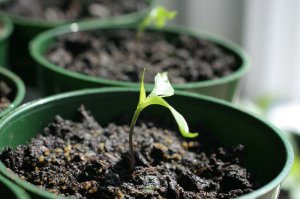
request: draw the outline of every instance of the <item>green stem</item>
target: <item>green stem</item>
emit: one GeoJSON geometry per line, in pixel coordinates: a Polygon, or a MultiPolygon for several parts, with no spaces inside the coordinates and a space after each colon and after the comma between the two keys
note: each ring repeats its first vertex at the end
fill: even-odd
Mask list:
{"type": "Polygon", "coordinates": [[[142,28],[138,28],[137,35],[137,41],[141,41],[142,36],[143,38],[144,29],[142,28]]]}
{"type": "Polygon", "coordinates": [[[130,155],[130,170],[133,171],[134,169],[135,160],[134,155],[134,150],[132,136],[133,138],[133,131],[137,120],[140,113],[142,109],[141,110],[138,106],[131,121],[129,135],[129,139],[130,155]]]}
{"type": "Polygon", "coordinates": [[[144,34],[144,28],[139,27],[136,34],[136,48],[139,49],[140,47],[141,41],[144,34]]]}
{"type": "MultiPolygon", "coordinates": [[[[129,133],[129,144],[130,162],[130,170],[133,171],[134,169],[135,160],[134,155],[133,137],[134,129],[136,122],[139,116],[141,111],[148,106],[152,105],[157,103],[153,103],[151,99],[158,98],[156,97],[149,97],[151,98],[147,98],[142,102],[138,104],[136,111],[135,109],[134,115],[131,121],[129,133]]],[[[161,102],[156,104],[161,105],[167,107],[168,105],[163,99],[159,98],[157,100],[161,102]]]]}

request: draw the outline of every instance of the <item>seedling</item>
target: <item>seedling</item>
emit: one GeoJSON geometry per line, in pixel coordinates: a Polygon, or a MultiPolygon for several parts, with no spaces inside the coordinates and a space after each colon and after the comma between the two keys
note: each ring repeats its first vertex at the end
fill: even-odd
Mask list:
{"type": "Polygon", "coordinates": [[[174,117],[176,121],[180,131],[183,137],[192,138],[198,136],[198,133],[193,133],[189,132],[189,128],[183,116],[162,98],[171,96],[174,94],[174,90],[169,81],[166,72],[162,73],[158,73],[155,77],[155,85],[151,93],[146,97],[146,94],[144,86],[144,79],[145,69],[144,69],[141,80],[139,101],[131,121],[129,134],[130,156],[130,168],[132,172],[135,162],[134,155],[134,151],[132,138],[135,124],[142,110],[151,105],[160,105],[165,107],[169,109],[174,117]]]}
{"type": "Polygon", "coordinates": [[[144,33],[146,27],[153,24],[155,27],[160,28],[164,27],[168,20],[171,20],[175,18],[177,14],[177,12],[175,11],[170,11],[165,8],[161,6],[157,6],[159,7],[154,8],[149,14],[141,23],[138,28],[137,37],[138,41],[141,39],[144,33]]]}

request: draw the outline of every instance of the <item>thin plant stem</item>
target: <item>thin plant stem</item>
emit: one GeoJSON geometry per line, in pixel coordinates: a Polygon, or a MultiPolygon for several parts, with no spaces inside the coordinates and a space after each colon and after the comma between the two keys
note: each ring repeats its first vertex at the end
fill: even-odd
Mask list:
{"type": "Polygon", "coordinates": [[[133,138],[134,129],[137,119],[141,111],[138,107],[135,112],[130,125],[129,136],[129,144],[130,152],[129,150],[130,154],[130,171],[133,171],[134,169],[135,160],[134,155],[134,150],[133,141],[132,136],[133,138]]]}
{"type": "Polygon", "coordinates": [[[136,34],[136,48],[139,49],[141,44],[141,41],[144,35],[144,30],[145,32],[144,28],[140,27],[139,26],[136,34]]]}

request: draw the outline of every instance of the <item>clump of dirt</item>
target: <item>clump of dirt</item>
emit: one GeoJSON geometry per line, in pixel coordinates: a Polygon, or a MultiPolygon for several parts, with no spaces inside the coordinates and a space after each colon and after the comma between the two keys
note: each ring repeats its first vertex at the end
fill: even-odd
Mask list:
{"type": "Polygon", "coordinates": [[[129,172],[128,137],[129,126],[121,123],[110,123],[104,127],[98,124],[88,111],[80,106],[78,121],[66,120],[59,116],[55,117],[54,121],[47,126],[42,133],[33,138],[28,144],[19,146],[15,149],[7,148],[1,153],[0,158],[5,165],[23,179],[51,192],[74,198],[167,198],[171,199],[214,198],[233,198],[251,192],[257,187],[253,181],[252,176],[246,168],[242,166],[242,156],[244,147],[240,145],[233,147],[220,146],[216,140],[209,133],[204,133],[197,139],[185,139],[180,136],[177,131],[167,128],[159,127],[149,120],[141,122],[135,128],[134,140],[136,164],[133,172],[129,172]]]}
{"type": "Polygon", "coordinates": [[[181,35],[173,33],[154,32],[150,31],[145,32],[141,40],[137,42],[136,31],[132,30],[102,30],[92,32],[92,31],[72,33],[58,37],[55,42],[51,45],[45,55],[49,61],[63,68],[95,77],[99,77],[108,79],[135,82],[139,82],[139,75],[144,68],[147,68],[147,77],[145,77],[145,82],[152,82],[157,73],[167,71],[171,82],[181,84],[179,83],[194,82],[215,79],[229,75],[240,68],[240,62],[234,53],[228,51],[212,42],[186,35],[181,35]]]}
{"type": "Polygon", "coordinates": [[[88,18],[102,18],[132,13],[147,8],[147,1],[141,0],[79,0],[51,0],[47,1],[43,0],[10,0],[0,4],[0,9],[14,15],[35,19],[43,19],[51,21],[55,20],[56,21],[74,20],[88,18]]]}
{"type": "Polygon", "coordinates": [[[2,112],[4,110],[8,107],[9,107],[11,103],[10,96],[12,92],[11,88],[3,81],[0,81],[0,112],[2,112]]]}

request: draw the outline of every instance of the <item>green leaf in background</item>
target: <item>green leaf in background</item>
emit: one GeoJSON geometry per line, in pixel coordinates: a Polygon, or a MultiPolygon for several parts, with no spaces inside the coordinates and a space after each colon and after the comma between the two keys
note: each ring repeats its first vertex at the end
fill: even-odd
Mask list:
{"type": "Polygon", "coordinates": [[[157,6],[159,7],[155,7],[149,14],[141,23],[139,26],[137,36],[138,40],[141,38],[146,27],[150,26],[152,23],[155,27],[160,28],[164,27],[167,22],[167,21],[172,20],[176,17],[177,13],[176,11],[170,11],[165,8],[161,6],[157,6]]]}

